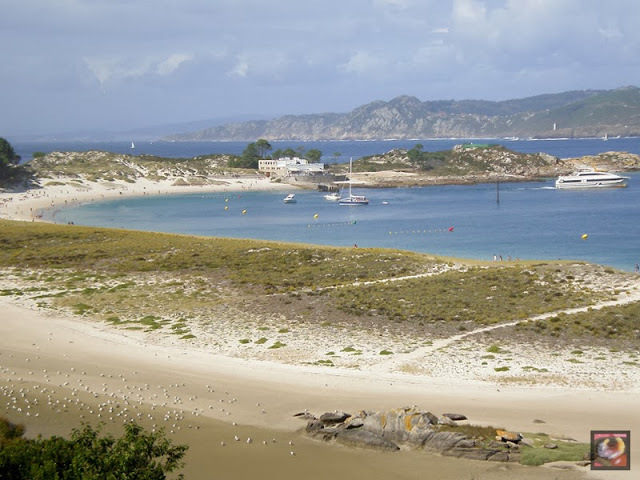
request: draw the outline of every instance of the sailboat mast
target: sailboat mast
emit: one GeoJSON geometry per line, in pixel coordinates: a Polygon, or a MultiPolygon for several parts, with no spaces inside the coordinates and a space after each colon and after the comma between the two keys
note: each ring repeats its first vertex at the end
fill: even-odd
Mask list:
{"type": "Polygon", "coordinates": [[[349,196],[351,199],[352,195],[352,157],[350,158],[350,162],[349,181],[349,196]]]}

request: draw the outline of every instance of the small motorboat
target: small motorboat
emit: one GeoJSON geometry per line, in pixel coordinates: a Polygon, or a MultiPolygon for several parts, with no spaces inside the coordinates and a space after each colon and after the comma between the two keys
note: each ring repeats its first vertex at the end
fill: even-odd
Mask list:
{"type": "Polygon", "coordinates": [[[284,203],[296,203],[297,201],[295,197],[295,194],[288,194],[284,199],[284,203]]]}
{"type": "Polygon", "coordinates": [[[339,192],[331,192],[333,193],[328,193],[324,195],[324,199],[331,201],[339,201],[341,198],[341,196],[339,192]]]}

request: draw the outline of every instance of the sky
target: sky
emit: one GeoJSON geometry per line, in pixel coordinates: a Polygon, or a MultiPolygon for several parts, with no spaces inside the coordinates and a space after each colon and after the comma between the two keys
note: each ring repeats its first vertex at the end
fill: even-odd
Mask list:
{"type": "Polygon", "coordinates": [[[609,89],[640,83],[640,0],[89,0],[0,0],[0,136],[80,131],[119,131],[141,127],[203,120],[271,118],[287,114],[346,112],[375,100],[387,101],[399,95],[413,95],[421,100],[464,99],[502,100],[570,90],[609,89]]]}

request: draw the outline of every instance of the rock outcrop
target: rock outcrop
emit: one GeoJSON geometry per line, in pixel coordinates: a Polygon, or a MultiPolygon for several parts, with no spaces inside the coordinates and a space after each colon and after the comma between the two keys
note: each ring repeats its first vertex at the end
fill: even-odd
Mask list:
{"type": "Polygon", "coordinates": [[[306,415],[302,418],[307,418],[306,432],[312,437],[347,445],[384,451],[396,451],[403,447],[419,449],[444,455],[469,459],[508,462],[519,461],[519,447],[515,442],[522,438],[520,434],[501,431],[505,438],[500,440],[473,438],[464,433],[455,431],[456,424],[453,418],[462,421],[467,420],[465,415],[449,413],[439,416],[427,411],[422,411],[415,407],[408,407],[379,412],[362,411],[354,415],[343,412],[326,413],[317,418],[306,415]]]}

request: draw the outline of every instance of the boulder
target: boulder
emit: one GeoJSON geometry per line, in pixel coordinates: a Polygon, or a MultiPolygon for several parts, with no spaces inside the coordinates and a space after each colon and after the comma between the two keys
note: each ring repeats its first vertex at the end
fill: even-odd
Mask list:
{"type": "Polygon", "coordinates": [[[454,421],[458,421],[467,420],[467,418],[465,415],[456,413],[443,413],[442,416],[450,419],[454,421]]]}
{"type": "Polygon", "coordinates": [[[529,447],[533,447],[534,445],[534,440],[530,438],[526,437],[523,437],[520,442],[520,445],[528,446],[529,447]]]}
{"type": "Polygon", "coordinates": [[[491,453],[487,458],[488,461],[503,462],[508,462],[509,460],[509,452],[503,451],[498,451],[500,452],[491,453]]]}
{"type": "Polygon", "coordinates": [[[362,429],[349,429],[338,432],[335,436],[337,442],[345,445],[358,447],[369,448],[385,451],[397,451],[401,449],[397,444],[381,436],[362,429]]]}
{"type": "Polygon", "coordinates": [[[346,428],[348,429],[359,428],[363,426],[364,424],[364,418],[360,417],[350,417],[346,423],[346,428]]]}
{"type": "Polygon", "coordinates": [[[413,407],[406,407],[408,408],[395,409],[382,412],[377,412],[366,416],[363,420],[363,424],[362,428],[385,437],[395,442],[405,443],[420,444],[424,433],[430,431],[430,426],[434,425],[433,420],[435,416],[433,414],[421,412],[413,407]]]}
{"type": "Polygon", "coordinates": [[[467,441],[471,440],[463,434],[458,432],[444,431],[445,432],[431,430],[423,436],[421,445],[423,449],[436,452],[443,453],[451,450],[458,446],[461,442],[465,442],[460,447],[465,449],[468,445],[467,441]]]}
{"type": "Polygon", "coordinates": [[[504,430],[496,430],[496,435],[497,437],[501,437],[502,441],[506,442],[509,441],[516,443],[520,442],[523,436],[519,433],[506,431],[504,430]]]}
{"type": "Polygon", "coordinates": [[[426,412],[424,415],[427,417],[432,425],[436,425],[440,422],[439,421],[438,417],[430,412],[426,412]]]}
{"type": "Polygon", "coordinates": [[[477,460],[486,461],[491,456],[498,452],[497,451],[477,448],[455,448],[441,453],[445,456],[450,456],[458,458],[463,458],[471,460],[477,460]]]}
{"type": "Polygon", "coordinates": [[[293,415],[295,417],[305,420],[311,420],[316,418],[315,416],[310,413],[306,411],[304,412],[300,412],[293,415]]]}
{"type": "Polygon", "coordinates": [[[328,412],[320,415],[320,421],[325,424],[336,424],[341,423],[351,416],[351,415],[344,412],[328,412]]]}
{"type": "Polygon", "coordinates": [[[443,417],[439,420],[439,424],[443,425],[452,426],[454,427],[458,425],[457,423],[448,417],[443,417]]]}
{"type": "Polygon", "coordinates": [[[309,433],[316,432],[316,431],[324,429],[324,425],[320,420],[316,419],[312,419],[307,422],[307,424],[305,430],[309,433]]]}

